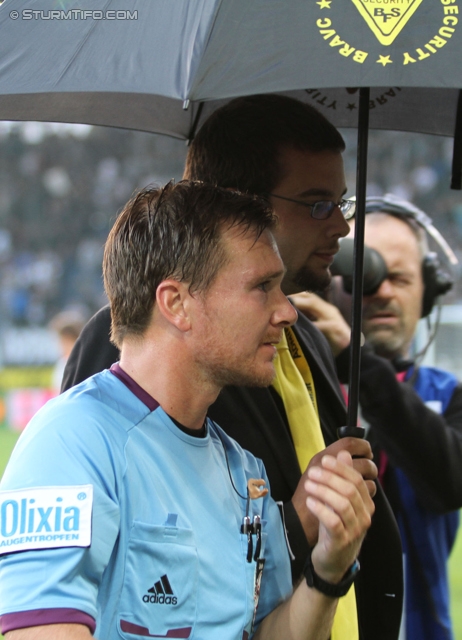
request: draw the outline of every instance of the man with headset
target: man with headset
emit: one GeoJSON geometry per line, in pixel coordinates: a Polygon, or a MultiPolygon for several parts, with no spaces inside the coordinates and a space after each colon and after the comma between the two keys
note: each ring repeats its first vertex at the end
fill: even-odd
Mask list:
{"type": "MultiPolygon", "coordinates": [[[[411,357],[411,347],[419,319],[429,315],[438,296],[446,293],[453,283],[450,275],[442,269],[435,254],[428,252],[427,233],[435,238],[451,262],[455,262],[452,252],[427,215],[412,204],[387,194],[384,198],[366,198],[365,245],[378,251],[385,260],[388,272],[375,293],[364,297],[362,329],[367,341],[362,354],[360,385],[360,401],[362,414],[379,468],[379,476],[394,510],[400,529],[405,557],[405,627],[407,640],[446,640],[453,637],[450,622],[447,562],[459,523],[458,509],[462,506],[462,387],[453,375],[443,370],[418,365],[411,357]]],[[[350,329],[335,307],[314,295],[293,296],[297,306],[310,316],[326,335],[337,358],[340,377],[345,379],[350,329]]],[[[351,298],[344,293],[340,279],[333,283],[329,298],[348,318],[351,298]]]]}

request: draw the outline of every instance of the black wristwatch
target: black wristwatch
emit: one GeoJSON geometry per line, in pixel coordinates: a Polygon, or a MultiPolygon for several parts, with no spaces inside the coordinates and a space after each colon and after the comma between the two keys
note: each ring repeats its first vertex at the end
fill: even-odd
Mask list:
{"type": "Polygon", "coordinates": [[[304,569],[304,574],[308,587],[313,588],[325,595],[334,598],[338,598],[346,595],[355,579],[360,569],[360,565],[358,560],[355,561],[345,574],[340,582],[336,584],[333,584],[325,581],[317,575],[314,569],[311,556],[313,550],[310,550],[304,569]]]}

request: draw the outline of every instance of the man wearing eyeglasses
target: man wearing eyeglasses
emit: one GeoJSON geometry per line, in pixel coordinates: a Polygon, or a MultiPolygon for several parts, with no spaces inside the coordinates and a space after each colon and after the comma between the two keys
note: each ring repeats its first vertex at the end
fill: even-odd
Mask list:
{"type": "Polygon", "coordinates": [[[301,290],[322,290],[330,283],[330,275],[329,268],[338,250],[338,239],[350,231],[346,220],[354,215],[354,201],[342,199],[346,190],[342,156],[334,151],[325,151],[315,154],[295,149],[285,149],[280,157],[283,178],[269,196],[274,209],[277,213],[280,221],[278,232],[278,245],[288,270],[284,283],[286,294],[296,293],[301,290]],[[306,242],[299,242],[302,235],[306,242]]]}
{"type": "MultiPolygon", "coordinates": [[[[275,237],[287,270],[282,285],[286,296],[305,290],[317,291],[328,285],[331,277],[329,268],[339,247],[339,239],[350,231],[346,219],[354,213],[352,203],[343,200],[346,190],[342,156],[344,142],[338,131],[315,109],[291,98],[269,95],[235,99],[215,112],[200,129],[188,152],[184,177],[260,195],[270,201],[279,219],[275,237]]],[[[263,460],[268,472],[272,496],[283,504],[282,512],[292,556],[292,572],[295,583],[303,572],[307,555],[318,539],[319,524],[306,509],[303,497],[303,485],[308,467],[319,466],[325,451],[335,456],[342,449],[347,449],[354,458],[355,467],[367,481],[376,479],[369,443],[352,438],[337,440],[337,430],[346,420],[345,406],[328,343],[309,320],[300,316],[293,328],[284,333],[275,363],[277,376],[270,388],[226,387],[210,410],[208,414],[245,448],[263,460]]],[[[375,498],[376,512],[360,556],[361,572],[354,589],[339,603],[332,633],[332,640],[393,640],[398,637],[402,602],[402,561],[398,530],[389,506],[379,488],[375,498]]],[[[106,309],[99,312],[87,325],[68,363],[63,383],[64,390],[118,360],[117,350],[109,344],[109,313],[106,309]]]]}

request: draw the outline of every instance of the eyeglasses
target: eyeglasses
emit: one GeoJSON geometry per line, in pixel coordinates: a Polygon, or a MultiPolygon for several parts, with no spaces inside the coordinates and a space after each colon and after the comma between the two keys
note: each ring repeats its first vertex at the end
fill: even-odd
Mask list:
{"type": "Polygon", "coordinates": [[[292,202],[311,209],[310,213],[312,218],[320,220],[328,219],[332,214],[335,208],[338,207],[346,220],[353,218],[355,214],[356,204],[355,200],[351,200],[341,199],[339,203],[331,201],[319,201],[311,204],[303,201],[290,198],[272,193],[269,193],[270,196],[292,202]]]}

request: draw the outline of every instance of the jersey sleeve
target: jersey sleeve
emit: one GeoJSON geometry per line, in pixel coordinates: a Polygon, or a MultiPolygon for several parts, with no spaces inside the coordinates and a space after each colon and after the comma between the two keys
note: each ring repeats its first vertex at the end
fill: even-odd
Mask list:
{"type": "Polygon", "coordinates": [[[62,403],[58,397],[39,412],[23,433],[13,453],[0,486],[0,611],[3,629],[7,629],[14,618],[16,627],[31,626],[48,615],[48,622],[80,622],[90,626],[97,613],[97,595],[103,572],[107,566],[118,535],[120,519],[117,492],[117,468],[123,464],[117,448],[100,428],[93,402],[62,403]],[[77,612],[82,615],[76,620],[73,612],[77,612]]]}

